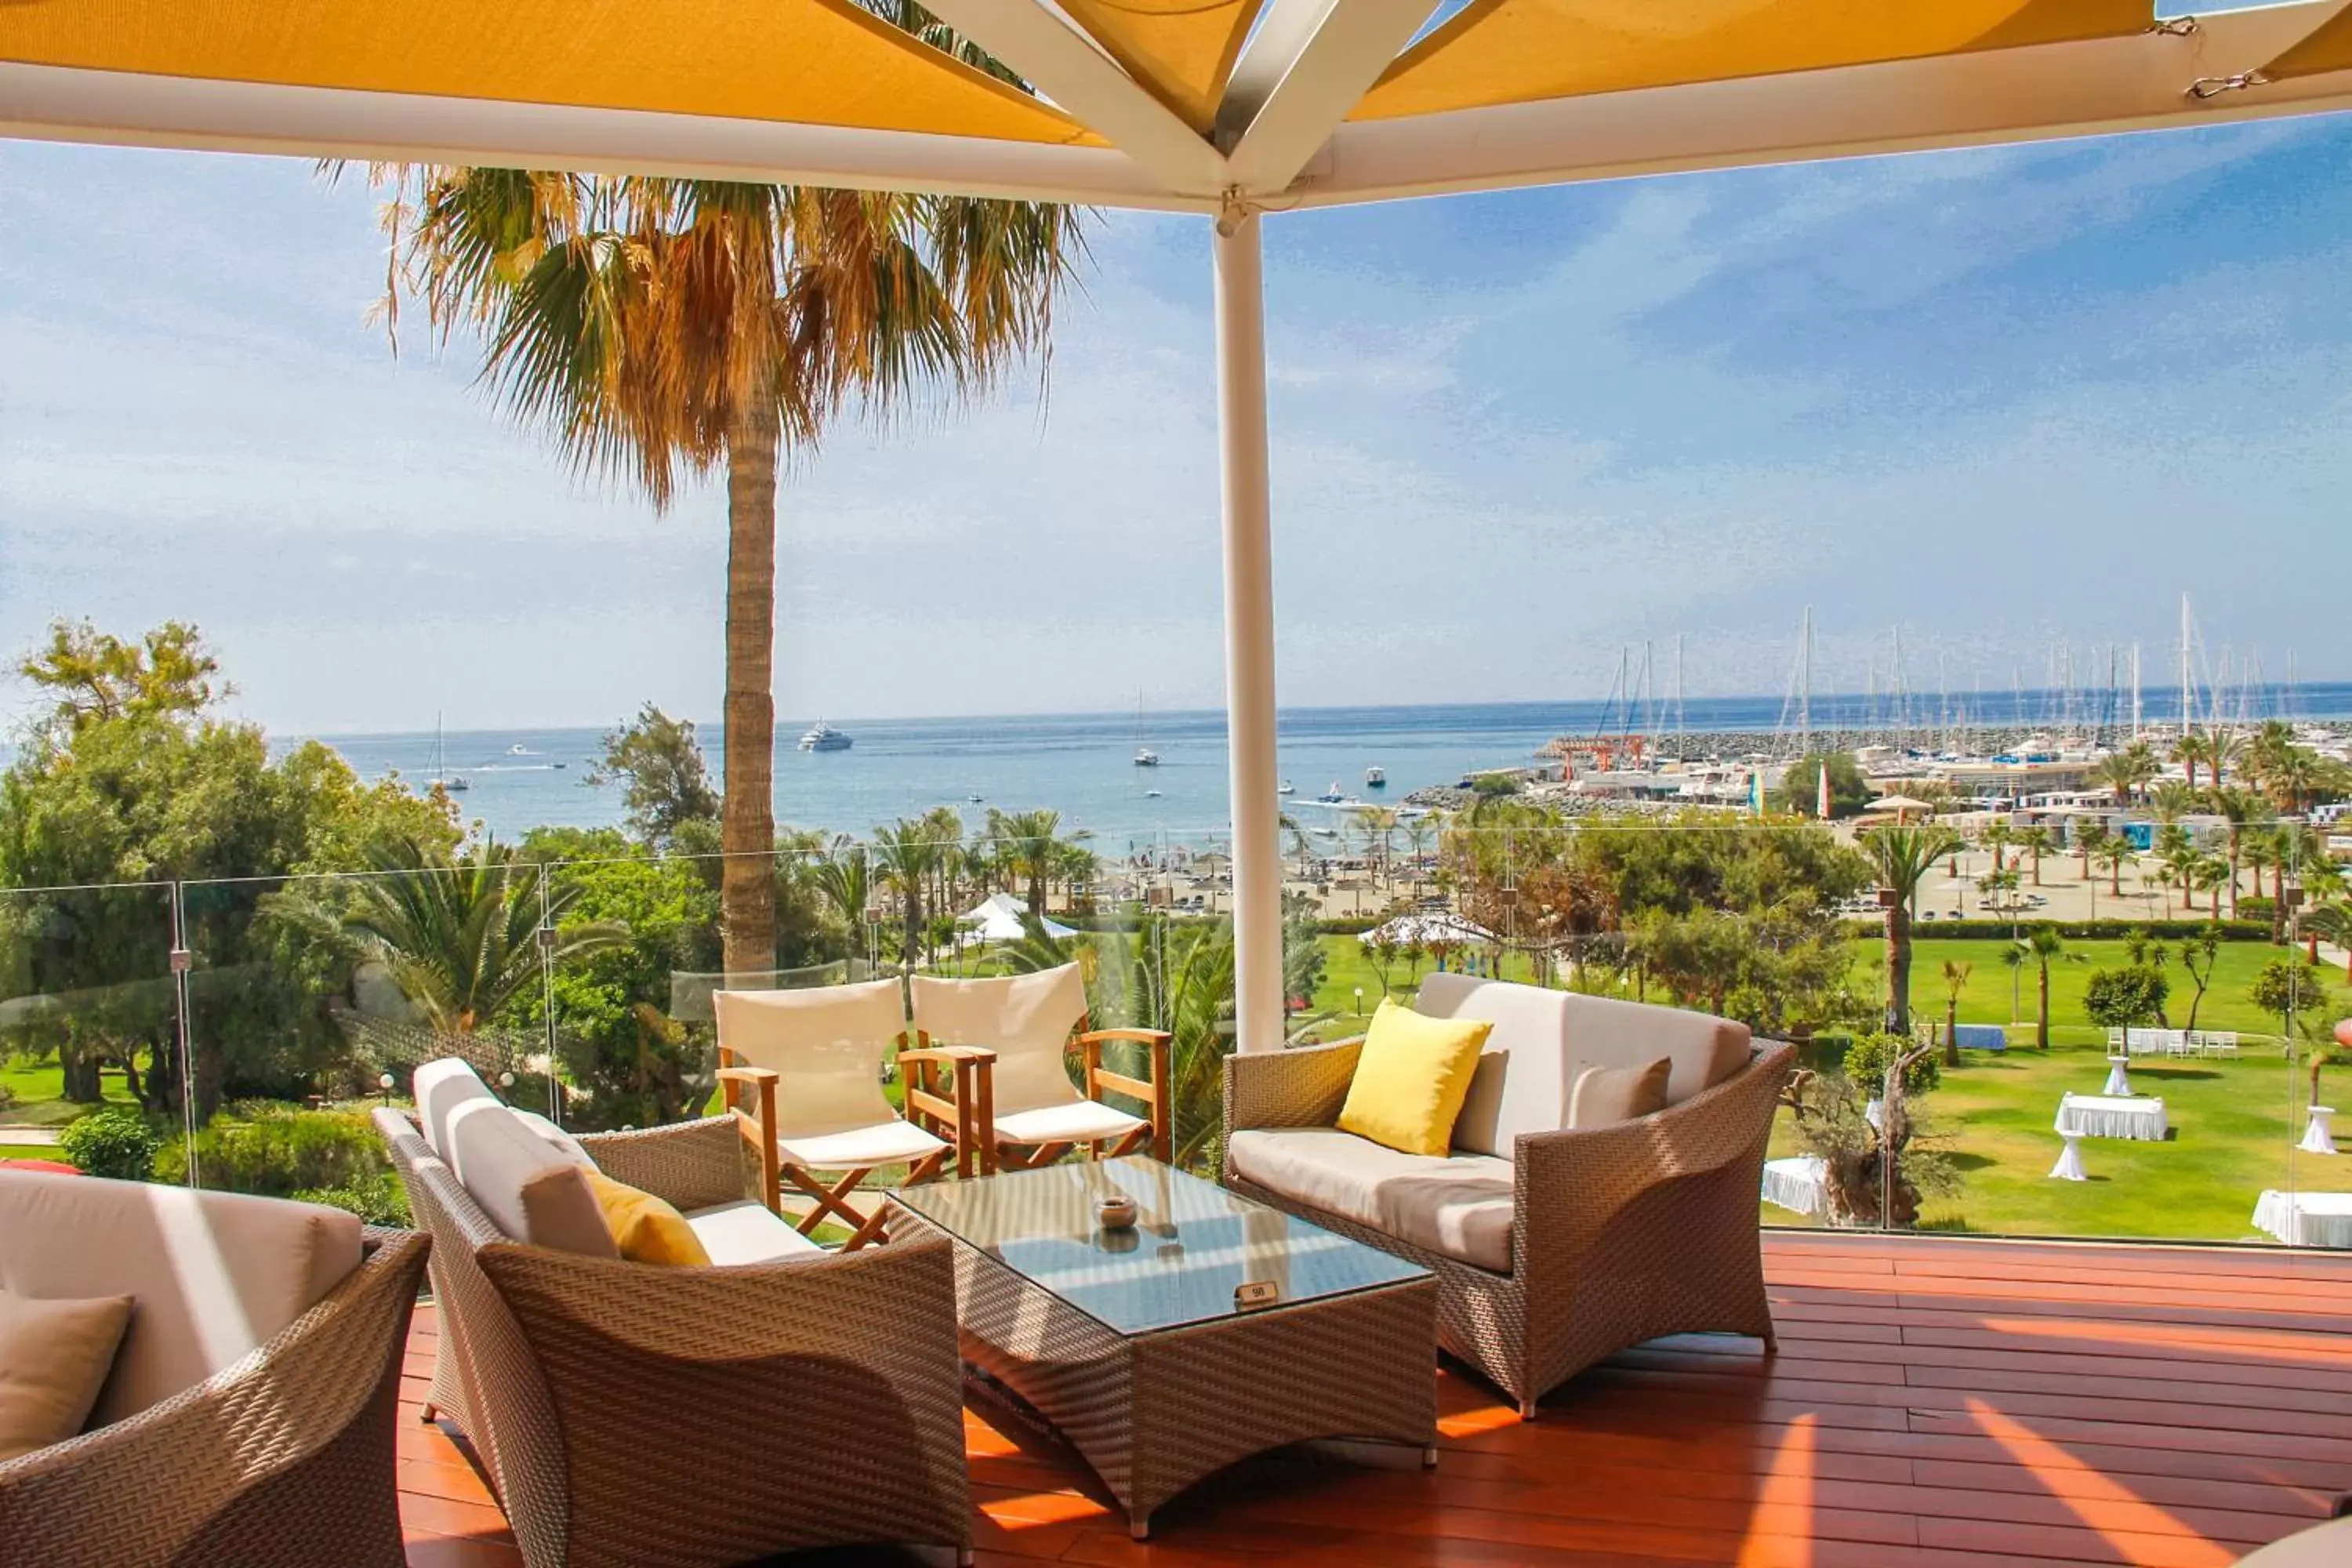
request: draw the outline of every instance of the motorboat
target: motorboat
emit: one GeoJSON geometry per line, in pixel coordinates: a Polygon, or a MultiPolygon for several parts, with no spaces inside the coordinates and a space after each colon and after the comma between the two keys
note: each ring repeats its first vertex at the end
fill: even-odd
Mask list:
{"type": "Polygon", "coordinates": [[[1278,795],[1286,797],[1295,794],[1295,786],[1288,779],[1285,778],[1280,782],[1276,792],[1278,795]]]}
{"type": "Polygon", "coordinates": [[[1387,778],[1383,768],[1377,765],[1366,768],[1364,778],[1366,787],[1373,789],[1381,789],[1386,787],[1387,778]]]}
{"type": "Polygon", "coordinates": [[[803,752],[835,752],[849,750],[854,742],[850,736],[820,720],[799,738],[798,749],[803,752]]]}
{"type": "Polygon", "coordinates": [[[1338,782],[1334,781],[1326,792],[1316,797],[1317,803],[1326,805],[1344,805],[1349,799],[1338,782]]]}
{"type": "Polygon", "coordinates": [[[1139,747],[1134,755],[1133,762],[1137,767],[1156,767],[1160,765],[1161,759],[1157,752],[1148,747],[1139,747]]]}

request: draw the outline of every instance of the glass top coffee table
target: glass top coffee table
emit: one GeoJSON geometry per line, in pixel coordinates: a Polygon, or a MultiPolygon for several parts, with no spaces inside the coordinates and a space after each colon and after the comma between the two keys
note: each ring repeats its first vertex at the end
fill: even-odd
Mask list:
{"type": "Polygon", "coordinates": [[[1149,1159],[1129,1156],[919,1186],[891,1193],[893,1238],[941,1235],[953,1241],[963,1358],[1048,1420],[1086,1458],[1129,1514],[1130,1532],[1140,1540],[1155,1510],[1192,1483],[1252,1453],[1319,1438],[1367,1439],[1414,1446],[1433,1463],[1435,1429],[1435,1279],[1424,1269],[1149,1159]],[[1133,1227],[1108,1230],[1097,1222],[1097,1202],[1111,1196],[1133,1201],[1133,1227]]]}

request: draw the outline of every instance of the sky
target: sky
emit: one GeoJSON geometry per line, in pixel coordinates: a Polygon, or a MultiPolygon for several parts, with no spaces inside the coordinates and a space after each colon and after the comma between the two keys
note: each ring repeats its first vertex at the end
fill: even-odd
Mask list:
{"type": "MultiPolygon", "coordinates": [[[[2107,645],[2142,642],[2150,685],[2171,668],[2180,593],[2191,592],[2206,661],[2256,649],[2268,678],[2352,679],[2345,603],[2352,504],[2352,118],[2326,117],[2040,146],[1709,174],[1279,216],[1265,221],[1280,697],[1288,705],[1601,698],[1626,645],[1684,643],[1689,696],[1781,692],[1808,605],[1816,624],[1815,689],[1883,685],[1896,627],[1912,690],[2042,684],[2061,639],[2101,685],[2107,645]]],[[[635,494],[585,483],[478,391],[472,344],[436,353],[413,322],[394,353],[370,311],[385,281],[374,195],[294,161],[0,143],[0,652],[20,653],[58,616],[129,634],[171,616],[197,622],[220,656],[242,713],[289,733],[613,723],[646,700],[707,721],[719,709],[725,495],[706,484],[658,516],[635,494]]],[[[777,704],[783,724],[807,718],[1218,707],[1223,689],[1207,220],[1114,213],[1094,221],[1083,290],[1062,308],[1051,364],[980,406],[885,429],[845,424],[789,472],[780,505],[777,704]]],[[[0,721],[26,710],[25,689],[0,682],[0,721]]]]}

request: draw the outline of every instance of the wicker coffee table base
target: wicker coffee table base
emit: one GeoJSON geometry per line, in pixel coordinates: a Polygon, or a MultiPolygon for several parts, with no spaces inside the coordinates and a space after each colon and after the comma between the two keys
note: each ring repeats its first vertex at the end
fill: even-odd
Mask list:
{"type": "MultiPolygon", "coordinates": [[[[994,1259],[959,1241],[954,1249],[960,1342],[964,1359],[1037,1412],[1083,1457],[1128,1514],[1131,1536],[1145,1539],[1152,1513],[1192,1484],[1252,1454],[1319,1439],[1366,1439],[1418,1447],[1424,1464],[1435,1462],[1435,1280],[1429,1278],[1135,1336],[1118,1334],[994,1259]]],[[[892,1235],[947,1235],[904,1208],[897,1208],[892,1235]]]]}

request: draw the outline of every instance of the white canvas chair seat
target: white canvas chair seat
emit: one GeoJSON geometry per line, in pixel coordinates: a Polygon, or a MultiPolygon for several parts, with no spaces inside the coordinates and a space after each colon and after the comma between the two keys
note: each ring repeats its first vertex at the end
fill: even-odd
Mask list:
{"type": "Polygon", "coordinates": [[[715,1267],[729,1267],[776,1262],[794,1258],[824,1256],[825,1250],[775,1215],[761,1202],[747,1199],[686,1213],[685,1217],[715,1267]]]}
{"type": "Polygon", "coordinates": [[[1001,1159],[1016,1166],[1047,1163],[1077,1147],[1096,1155],[1120,1155],[1144,1148],[1167,1158],[1166,1035],[1154,1031],[1090,1030],[1085,982],[1076,963],[1026,974],[981,980],[911,977],[912,1022],[921,1042],[908,1082],[908,1113],[956,1136],[960,1170],[992,1171],[1001,1159]],[[1153,1052],[1149,1082],[1104,1069],[1102,1046],[1108,1040],[1131,1040],[1153,1052]],[[1105,1090],[1133,1095],[1152,1107],[1149,1121],[1101,1102],[1105,1090]],[[1081,1059],[1084,1088],[1073,1080],[1068,1059],[1075,1047],[1081,1059]],[[950,1093],[936,1069],[960,1068],[950,1093]]]}
{"type": "Polygon", "coordinates": [[[906,1030],[899,982],[890,979],[856,984],[769,991],[722,990],[713,994],[725,1101],[761,1163],[762,1200],[779,1215],[785,1184],[814,1202],[797,1226],[804,1237],[828,1219],[850,1229],[843,1250],[853,1250],[882,1237],[883,1208],[861,1215],[847,1196],[878,1166],[906,1163],[909,1184],[936,1176],[952,1146],[902,1119],[881,1090],[885,1055],[906,1030]],[[818,1172],[839,1173],[834,1183],[818,1180],[818,1172]]]}
{"type": "Polygon", "coordinates": [[[1149,1130],[1150,1122],[1112,1107],[1076,1098],[1070,1104],[995,1115],[993,1122],[999,1142],[1031,1146],[1062,1143],[1072,1144],[1122,1140],[1138,1131],[1149,1130]]]}
{"type": "Polygon", "coordinates": [[[831,1171],[918,1162],[929,1155],[945,1153],[951,1147],[944,1141],[903,1121],[896,1121],[825,1134],[779,1137],[777,1146],[782,1159],[807,1170],[831,1171]]]}

